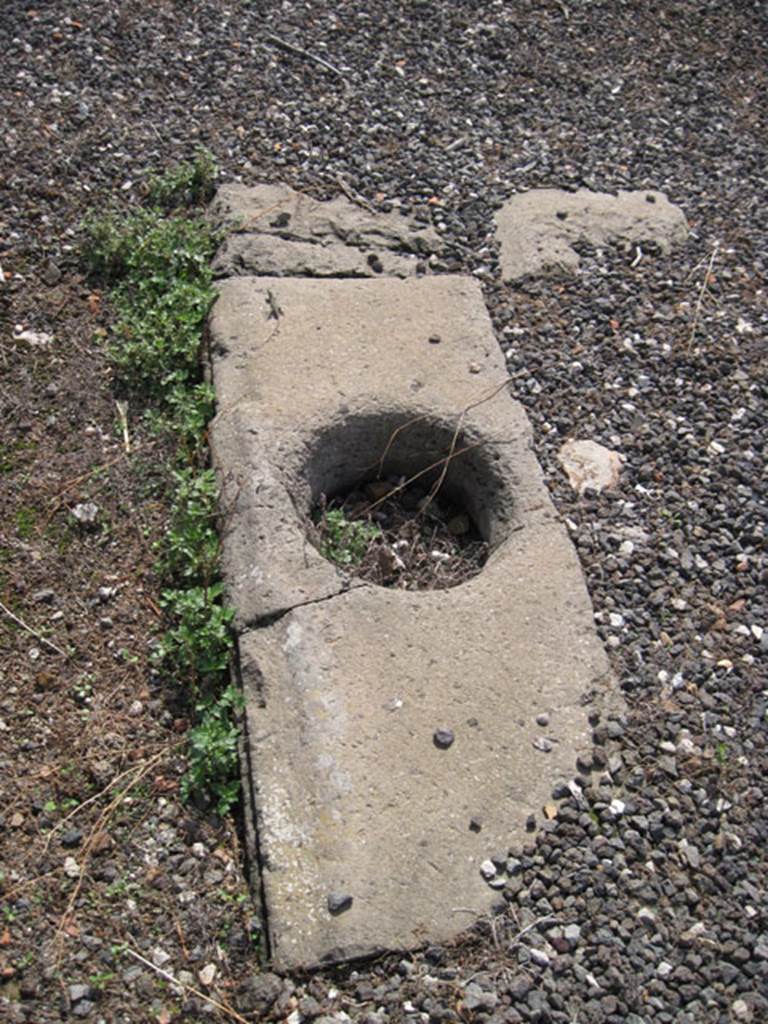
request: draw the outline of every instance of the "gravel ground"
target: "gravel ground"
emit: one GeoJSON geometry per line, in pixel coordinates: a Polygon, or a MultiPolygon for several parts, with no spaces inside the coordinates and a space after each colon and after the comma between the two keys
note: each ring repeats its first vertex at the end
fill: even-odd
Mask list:
{"type": "Polygon", "coordinates": [[[1,525],[0,853],[4,919],[0,924],[0,1005],[10,1021],[47,1022],[72,1017],[110,1022],[197,1020],[591,1022],[630,1023],[768,1021],[767,807],[765,798],[768,622],[764,562],[768,184],[765,141],[768,10],[763,2],[552,0],[279,4],[177,0],[22,4],[5,0],[0,11],[0,205],[1,525]],[[302,979],[258,971],[259,930],[247,899],[236,822],[214,820],[178,801],[185,708],[146,668],[147,644],[159,626],[151,541],[162,530],[166,505],[155,469],[163,454],[133,419],[134,454],[123,453],[101,346],[110,315],[77,266],[78,224],[86,211],[140,200],[149,173],[190,155],[198,144],[215,152],[223,180],[284,182],[324,199],[345,185],[381,208],[399,205],[433,222],[447,241],[446,268],[474,273],[483,281],[498,335],[534,426],[537,451],[582,560],[599,624],[629,706],[625,721],[595,722],[594,751],[556,795],[527,844],[498,866],[509,876],[497,917],[479,922],[461,943],[302,979]],[[683,207],[693,232],[685,248],[667,259],[654,252],[584,249],[577,278],[501,285],[491,221],[494,205],[518,190],[545,185],[658,188],[683,207]],[[577,499],[557,463],[557,449],[569,437],[595,439],[626,456],[620,489],[577,499]],[[79,524],[71,510],[92,500],[99,508],[95,524],[79,524]],[[49,643],[76,649],[66,660],[49,643]]]}

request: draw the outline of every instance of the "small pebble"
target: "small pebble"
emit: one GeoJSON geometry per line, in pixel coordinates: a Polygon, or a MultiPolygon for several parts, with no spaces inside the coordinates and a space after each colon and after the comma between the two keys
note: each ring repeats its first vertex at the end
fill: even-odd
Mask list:
{"type": "Polygon", "coordinates": [[[63,869],[66,876],[72,879],[77,879],[80,875],[80,866],[74,858],[70,856],[65,858],[63,869]]]}
{"type": "Polygon", "coordinates": [[[485,859],[480,866],[480,873],[487,881],[495,877],[497,873],[497,868],[491,859],[485,859]]]}
{"type": "Polygon", "coordinates": [[[447,749],[454,743],[455,737],[453,731],[446,728],[441,727],[436,729],[433,735],[433,742],[438,749],[447,749]]]}
{"type": "Polygon", "coordinates": [[[351,895],[339,892],[331,892],[327,898],[327,906],[330,913],[335,915],[340,914],[350,909],[353,903],[353,898],[351,895]]]}

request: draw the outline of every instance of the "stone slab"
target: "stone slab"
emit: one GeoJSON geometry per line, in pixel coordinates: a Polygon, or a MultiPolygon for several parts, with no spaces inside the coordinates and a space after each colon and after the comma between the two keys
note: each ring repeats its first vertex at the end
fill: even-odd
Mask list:
{"type": "Polygon", "coordinates": [[[480,874],[481,862],[525,837],[525,819],[547,801],[554,780],[572,777],[576,755],[589,747],[588,710],[614,706],[611,679],[576,555],[552,505],[530,443],[530,427],[523,408],[509,396],[507,373],[477,282],[466,277],[442,277],[359,281],[240,278],[223,281],[210,323],[211,356],[219,410],[210,430],[214,461],[222,486],[224,572],[240,628],[240,663],[246,700],[248,770],[272,953],[278,967],[295,968],[451,938],[488,910],[495,894],[480,874]],[[316,497],[389,472],[406,474],[457,449],[463,453],[449,461],[443,487],[461,497],[493,551],[481,574],[453,590],[410,592],[380,588],[349,579],[320,555],[307,536],[307,516],[316,497]],[[447,749],[437,749],[432,734],[440,727],[452,730],[456,741],[447,749]],[[346,910],[329,910],[340,897],[352,897],[346,910]],[[534,721],[544,711],[551,717],[545,730],[534,721]]]}
{"type": "Polygon", "coordinates": [[[209,209],[209,215],[215,224],[229,233],[240,232],[275,236],[284,240],[316,244],[343,244],[367,250],[385,249],[427,255],[441,251],[441,239],[432,227],[396,213],[372,213],[342,196],[326,201],[320,201],[283,185],[256,185],[227,184],[220,187],[209,209]]]}
{"type": "Polygon", "coordinates": [[[572,192],[556,189],[537,189],[514,196],[505,203],[494,219],[500,245],[502,274],[506,281],[516,281],[528,276],[538,276],[550,273],[574,273],[579,267],[579,258],[573,243],[586,242],[597,245],[623,241],[635,244],[654,241],[665,253],[688,238],[687,222],[681,209],[671,203],[663,193],[656,191],[620,191],[615,195],[582,189],[572,192]]]}

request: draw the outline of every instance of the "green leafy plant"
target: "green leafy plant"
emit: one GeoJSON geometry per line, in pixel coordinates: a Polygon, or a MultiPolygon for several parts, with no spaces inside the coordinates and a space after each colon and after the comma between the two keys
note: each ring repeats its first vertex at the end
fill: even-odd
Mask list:
{"type": "Polygon", "coordinates": [[[194,160],[180,164],[161,175],[152,177],[149,183],[149,200],[167,211],[190,206],[209,201],[213,194],[217,170],[212,154],[204,149],[199,149],[194,160]]]}
{"type": "Polygon", "coordinates": [[[320,550],[324,557],[342,566],[355,565],[362,561],[372,541],[380,536],[380,529],[372,523],[352,520],[348,520],[341,509],[332,509],[324,513],[321,523],[322,541],[320,550]]]}
{"type": "Polygon", "coordinates": [[[208,792],[215,794],[215,806],[218,814],[226,814],[239,798],[240,784],[238,773],[238,744],[239,730],[236,723],[236,716],[242,707],[242,695],[234,684],[230,683],[224,691],[214,700],[201,702],[197,706],[198,724],[189,732],[188,771],[182,782],[182,795],[186,798],[195,793],[208,792]]]}
{"type": "Polygon", "coordinates": [[[213,389],[202,380],[200,359],[204,321],[214,298],[210,260],[220,239],[202,217],[191,216],[181,208],[210,198],[217,173],[211,155],[201,151],[194,159],[150,180],[148,194],[154,208],[93,218],[85,224],[84,263],[91,274],[110,287],[109,301],[116,315],[108,350],[119,386],[144,402],[150,426],[159,432],[170,432],[176,443],[176,465],[169,472],[173,494],[169,527],[159,548],[158,571],[166,587],[160,599],[169,624],[156,647],[153,659],[160,670],[186,688],[197,718],[189,734],[188,769],[182,788],[184,797],[200,796],[224,814],[238,798],[237,752],[239,695],[227,672],[232,648],[232,610],[226,605],[218,570],[219,540],[215,529],[216,487],[213,472],[207,468],[207,424],[214,411],[213,389]]]}
{"type": "Polygon", "coordinates": [[[217,488],[213,470],[198,471],[189,466],[173,472],[175,491],[168,532],[162,542],[158,546],[161,552],[158,566],[163,577],[171,581],[196,580],[206,584],[213,580],[217,571],[220,542],[215,526],[217,488]]]}
{"type": "Polygon", "coordinates": [[[161,604],[175,623],[163,636],[155,654],[156,659],[165,669],[182,678],[195,692],[207,692],[227,671],[232,643],[230,625],[234,614],[232,609],[220,604],[223,588],[221,582],[208,587],[197,586],[184,589],[164,591],[161,597],[161,604]]]}

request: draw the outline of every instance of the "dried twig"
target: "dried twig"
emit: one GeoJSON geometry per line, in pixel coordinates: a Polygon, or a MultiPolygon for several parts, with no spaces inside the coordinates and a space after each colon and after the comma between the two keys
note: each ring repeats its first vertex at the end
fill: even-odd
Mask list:
{"type": "Polygon", "coordinates": [[[362,207],[372,214],[376,213],[374,207],[362,196],[351,188],[345,181],[341,174],[336,174],[336,180],[339,186],[350,201],[362,207]]]}
{"type": "MultiPolygon", "coordinates": [[[[69,896],[66,907],[60,918],[53,940],[58,942],[68,926],[70,918],[82,888],[86,870],[97,835],[104,831],[111,815],[119,806],[128,794],[145,776],[156,763],[168,755],[169,750],[182,744],[185,740],[179,740],[144,762],[136,766],[134,776],[103,810],[90,830],[81,852],[80,872],[69,896]]],[[[121,779],[127,773],[123,773],[116,778],[121,779]]]]}
{"type": "Polygon", "coordinates": [[[444,462],[440,475],[428,494],[427,499],[421,511],[425,512],[429,505],[435,498],[443,483],[457,443],[462,424],[467,413],[492,398],[510,383],[512,378],[508,377],[478,400],[466,406],[461,412],[454,431],[448,456],[444,462]]]}
{"type": "MultiPolygon", "coordinates": [[[[470,403],[461,410],[457,427],[454,433],[454,438],[451,448],[455,448],[455,444],[464,418],[468,412],[491,399],[505,387],[514,381],[527,375],[527,371],[521,371],[506,378],[476,400],[470,403]]],[[[415,424],[431,418],[431,414],[421,414],[407,421],[394,429],[389,438],[382,454],[378,461],[377,478],[382,478],[384,462],[397,436],[403,431],[415,424]]],[[[438,460],[396,489],[397,490],[403,489],[420,476],[441,464],[444,460],[438,460]]],[[[378,502],[368,507],[370,511],[378,502]]],[[[463,451],[478,445],[471,445],[463,451]]]]}
{"type": "Polygon", "coordinates": [[[519,931],[510,942],[510,948],[518,943],[523,936],[543,923],[555,922],[558,919],[552,915],[547,915],[537,919],[519,931]]]}
{"type": "Polygon", "coordinates": [[[346,77],[341,70],[321,57],[303,48],[294,45],[273,34],[267,34],[264,38],[275,46],[285,51],[308,59],[313,61],[336,76],[346,81],[346,77]]]}
{"type": "Polygon", "coordinates": [[[710,280],[712,270],[720,245],[719,241],[715,241],[699,291],[695,309],[687,351],[689,355],[692,350],[704,299],[710,280]]]}
{"type": "Polygon", "coordinates": [[[157,966],[129,946],[124,946],[125,951],[144,965],[152,970],[175,986],[202,999],[215,1008],[240,1024],[249,1024],[248,1020],[242,1016],[230,1006],[214,999],[192,986],[182,982],[169,972],[157,966]]]}
{"type": "Polygon", "coordinates": [[[119,419],[122,432],[124,446],[126,454],[129,455],[131,451],[131,446],[128,422],[128,403],[123,400],[116,400],[115,404],[117,409],[119,419]]]}
{"type": "Polygon", "coordinates": [[[70,657],[66,652],[29,625],[15,614],[0,601],[0,610],[16,624],[39,640],[42,643],[64,658],[70,657]]]}
{"type": "Polygon", "coordinates": [[[49,504],[50,510],[44,522],[39,528],[38,533],[44,532],[53,518],[63,506],[67,492],[77,485],[87,480],[93,476],[115,465],[125,458],[125,453],[121,453],[120,455],[68,481],[49,504]]]}
{"type": "Polygon", "coordinates": [[[135,764],[118,775],[107,784],[104,788],[81,803],[66,815],[50,829],[47,835],[43,853],[46,853],[54,836],[74,817],[91,804],[97,801],[116,786],[121,780],[130,775],[136,771],[136,766],[135,764]]]}

